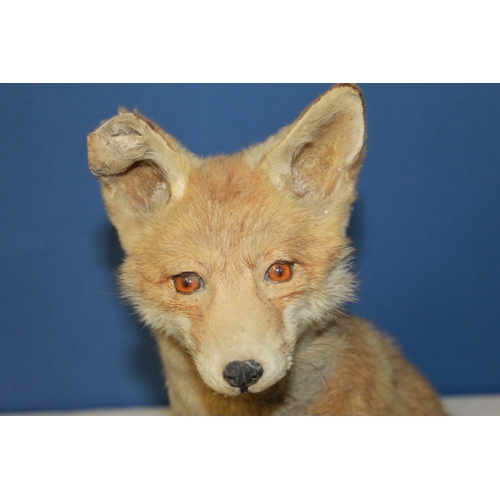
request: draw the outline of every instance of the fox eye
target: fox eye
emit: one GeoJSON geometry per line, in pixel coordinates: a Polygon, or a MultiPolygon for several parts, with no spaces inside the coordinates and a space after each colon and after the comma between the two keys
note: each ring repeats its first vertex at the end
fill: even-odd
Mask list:
{"type": "Polygon", "coordinates": [[[184,294],[189,294],[194,292],[198,290],[203,286],[203,282],[202,278],[198,275],[194,273],[186,272],[173,277],[174,285],[177,291],[184,294]]]}
{"type": "Polygon", "coordinates": [[[287,281],[291,279],[293,275],[293,264],[286,262],[282,261],[278,261],[271,265],[267,271],[265,277],[266,280],[277,283],[287,281]]]}

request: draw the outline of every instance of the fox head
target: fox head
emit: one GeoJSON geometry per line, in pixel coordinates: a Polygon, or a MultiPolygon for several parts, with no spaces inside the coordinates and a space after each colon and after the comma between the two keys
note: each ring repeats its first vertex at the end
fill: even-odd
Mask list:
{"type": "Polygon", "coordinates": [[[333,87],[307,108],[293,124],[283,129],[263,143],[231,156],[200,158],[183,148],[179,142],[137,112],[130,113],[123,110],[88,136],[89,168],[99,178],[108,214],[118,233],[126,257],[120,269],[121,287],[142,318],[157,335],[174,337],[192,358],[201,377],[208,386],[222,394],[235,396],[243,392],[260,392],[282,379],[293,364],[296,343],[308,328],[327,322],[338,314],[343,303],[352,298],[352,278],[349,268],[350,249],[346,231],[364,154],[365,134],[364,108],[361,94],[357,86],[344,84],[333,87]]]}

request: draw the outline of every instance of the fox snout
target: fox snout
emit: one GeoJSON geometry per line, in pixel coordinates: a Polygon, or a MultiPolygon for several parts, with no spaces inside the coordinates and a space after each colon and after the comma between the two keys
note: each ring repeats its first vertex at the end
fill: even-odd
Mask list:
{"type": "Polygon", "coordinates": [[[225,366],[223,373],[223,377],[230,386],[239,388],[243,394],[243,392],[248,392],[248,387],[256,383],[260,379],[264,372],[262,365],[258,362],[254,360],[247,360],[245,361],[232,361],[225,366]]]}
{"type": "MultiPolygon", "coordinates": [[[[261,329],[250,327],[239,335],[235,335],[221,328],[216,329],[217,334],[199,336],[198,347],[193,355],[194,361],[198,372],[205,383],[215,391],[227,396],[237,396],[243,393],[260,393],[276,383],[284,377],[290,367],[292,343],[288,343],[283,334],[273,328],[261,329]]],[[[232,327],[231,332],[236,331],[232,327]]]]}

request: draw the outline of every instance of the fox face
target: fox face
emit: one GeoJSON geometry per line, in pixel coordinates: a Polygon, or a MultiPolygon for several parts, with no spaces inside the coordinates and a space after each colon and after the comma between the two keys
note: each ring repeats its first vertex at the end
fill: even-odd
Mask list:
{"type": "Polygon", "coordinates": [[[122,112],[90,134],[88,139],[90,168],[99,178],[106,207],[127,256],[119,272],[122,291],[156,335],[173,337],[192,359],[201,378],[211,389],[227,396],[261,392],[281,380],[292,366],[297,343],[306,330],[329,321],[340,312],[342,304],[352,298],[352,278],[349,268],[350,246],[345,233],[355,192],[356,179],[362,163],[365,139],[363,102],[357,86],[340,85],[334,87],[315,102],[293,123],[263,143],[231,156],[200,158],[186,150],[173,138],[138,113],[122,112]]]}

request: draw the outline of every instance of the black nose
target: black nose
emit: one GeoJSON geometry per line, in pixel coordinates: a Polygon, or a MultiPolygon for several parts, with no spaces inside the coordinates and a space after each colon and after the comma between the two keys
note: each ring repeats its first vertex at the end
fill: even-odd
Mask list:
{"type": "Polygon", "coordinates": [[[240,388],[242,392],[247,392],[247,388],[257,382],[262,375],[264,370],[261,364],[253,360],[246,360],[244,361],[233,361],[227,364],[224,369],[223,374],[224,379],[228,382],[229,385],[240,388]]]}

